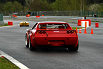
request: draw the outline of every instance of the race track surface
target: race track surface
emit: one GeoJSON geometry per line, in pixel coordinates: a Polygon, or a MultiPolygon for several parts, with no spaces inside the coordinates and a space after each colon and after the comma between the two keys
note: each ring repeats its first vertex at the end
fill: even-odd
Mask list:
{"type": "MultiPolygon", "coordinates": [[[[66,51],[66,49],[57,48],[48,50],[40,49],[39,49],[36,51],[31,51],[25,47],[25,37],[26,29],[30,28],[37,22],[32,21],[28,21],[30,22],[30,27],[19,27],[19,25],[18,25],[20,21],[14,21],[14,25],[17,25],[15,26],[3,28],[0,28],[0,50],[1,50],[13,57],[31,69],[103,69],[103,26],[102,28],[103,24],[101,22],[99,28],[95,28],[94,25],[95,25],[93,22],[91,27],[87,28],[87,33],[89,34],[78,34],[79,38],[79,45],[80,47],[78,52],[70,52],[66,51]],[[91,28],[92,26],[94,29],[94,34],[92,35],[90,34],[91,28]]],[[[76,24],[69,23],[71,24],[69,25],[76,26],[76,24]]],[[[84,31],[83,29],[82,32],[84,31]]]]}

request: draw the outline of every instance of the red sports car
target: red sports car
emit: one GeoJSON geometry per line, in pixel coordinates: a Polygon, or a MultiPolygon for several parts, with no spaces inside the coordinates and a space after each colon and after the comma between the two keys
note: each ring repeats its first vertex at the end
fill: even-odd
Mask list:
{"type": "Polygon", "coordinates": [[[64,22],[54,21],[45,21],[43,22],[39,22],[34,25],[32,29],[27,30],[25,37],[25,41],[26,47],[30,49],[31,50],[33,50],[37,47],[50,47],[48,46],[54,47],[52,46],[56,47],[58,46],[59,47],[64,47],[69,49],[67,50],[77,51],[79,46],[78,41],[78,36],[76,30],[73,30],[68,23],[64,22]]]}

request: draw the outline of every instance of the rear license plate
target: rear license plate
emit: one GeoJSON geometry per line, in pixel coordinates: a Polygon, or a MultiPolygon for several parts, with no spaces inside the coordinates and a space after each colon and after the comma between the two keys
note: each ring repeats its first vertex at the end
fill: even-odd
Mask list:
{"type": "Polygon", "coordinates": [[[53,41],[48,41],[48,44],[57,45],[63,45],[64,43],[64,41],[60,40],[51,40],[53,41]]]}

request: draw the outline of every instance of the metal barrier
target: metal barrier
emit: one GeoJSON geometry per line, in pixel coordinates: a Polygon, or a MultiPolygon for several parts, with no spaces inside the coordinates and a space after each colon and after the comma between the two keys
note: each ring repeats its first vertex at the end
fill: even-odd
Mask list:
{"type": "MultiPolygon", "coordinates": [[[[98,11],[94,12],[96,11],[37,11],[25,12],[21,11],[23,12],[16,12],[17,14],[17,16],[27,16],[25,15],[30,14],[32,16],[39,16],[43,15],[50,16],[85,16],[92,17],[96,14],[97,17],[102,17],[103,16],[103,12],[98,11]]],[[[8,16],[14,13],[12,12],[1,12],[4,16],[8,16]]]]}
{"type": "Polygon", "coordinates": [[[0,25],[3,25],[4,23],[3,18],[3,14],[0,14],[0,25]]]}
{"type": "Polygon", "coordinates": [[[0,21],[3,21],[3,14],[0,14],[0,21]]]}

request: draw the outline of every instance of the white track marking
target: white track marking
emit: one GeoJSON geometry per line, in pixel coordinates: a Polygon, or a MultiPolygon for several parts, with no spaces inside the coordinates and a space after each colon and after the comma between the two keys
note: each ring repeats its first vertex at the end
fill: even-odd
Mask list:
{"type": "Polygon", "coordinates": [[[10,61],[21,69],[30,69],[24,65],[12,57],[0,50],[0,54],[2,54],[0,56],[4,56],[6,58],[10,61]]]}

